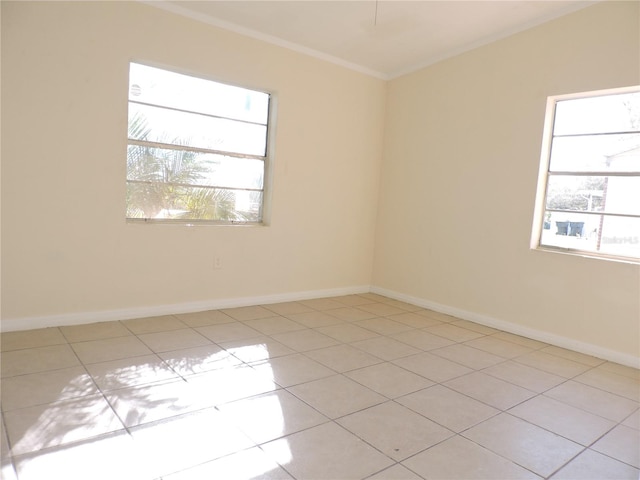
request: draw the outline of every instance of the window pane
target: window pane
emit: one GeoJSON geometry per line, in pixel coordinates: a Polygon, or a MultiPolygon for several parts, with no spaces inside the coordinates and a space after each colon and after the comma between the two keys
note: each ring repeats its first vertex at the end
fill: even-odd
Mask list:
{"type": "Polygon", "coordinates": [[[130,63],[129,100],[165,106],[179,109],[259,123],[266,125],[268,118],[269,94],[237,87],[134,63],[130,63]]]}
{"type": "Polygon", "coordinates": [[[640,257],[640,218],[628,217],[612,217],[604,215],[595,215],[555,212],[546,212],[544,226],[542,233],[541,245],[550,246],[592,252],[597,252],[620,256],[635,257],[640,257]]]}
{"type": "Polygon", "coordinates": [[[210,149],[244,154],[265,156],[267,127],[262,125],[249,124],[232,120],[222,119],[164,109],[159,107],[154,107],[129,103],[129,136],[133,139],[210,149]]]}
{"type": "Polygon", "coordinates": [[[603,208],[603,204],[605,183],[605,177],[567,176],[555,176],[551,175],[548,180],[546,209],[550,209],[600,212],[603,208]]]}
{"type": "Polygon", "coordinates": [[[246,222],[259,222],[261,218],[260,206],[262,199],[262,192],[252,192],[210,188],[177,186],[165,183],[149,183],[127,182],[127,218],[157,219],[227,221],[246,222]]]}
{"type": "Polygon", "coordinates": [[[554,135],[560,135],[640,131],[640,93],[629,93],[558,101],[556,104],[554,126],[554,135]]]}
{"type": "Polygon", "coordinates": [[[548,180],[546,209],[567,210],[623,214],[640,215],[640,177],[621,177],[550,175],[548,180]]]}
{"type": "Polygon", "coordinates": [[[640,218],[618,217],[605,217],[603,223],[601,244],[600,251],[614,255],[635,257],[640,258],[640,218]]]}
{"type": "Polygon", "coordinates": [[[600,227],[602,215],[592,215],[576,213],[554,212],[545,212],[542,240],[542,245],[556,246],[586,250],[591,250],[595,251],[596,247],[597,233],[600,227]]]}
{"type": "Polygon", "coordinates": [[[569,137],[555,137],[553,141],[549,171],[603,171],[626,172],[640,172],[640,134],[628,134],[626,135],[600,135],[569,137]]]}
{"type": "Polygon", "coordinates": [[[606,196],[604,200],[604,212],[611,213],[635,215],[640,215],[640,177],[608,177],[607,184],[607,189],[606,196]]]}
{"type": "Polygon", "coordinates": [[[180,150],[174,150],[135,145],[128,145],[127,180],[149,182],[171,183],[234,188],[240,188],[263,189],[264,162],[260,160],[238,158],[180,150]]]}

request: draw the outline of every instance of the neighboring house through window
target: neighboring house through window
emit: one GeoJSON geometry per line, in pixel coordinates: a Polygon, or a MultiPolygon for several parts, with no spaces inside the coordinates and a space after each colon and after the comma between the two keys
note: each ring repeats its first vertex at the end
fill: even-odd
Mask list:
{"type": "Polygon", "coordinates": [[[640,87],[628,88],[549,98],[538,189],[538,197],[532,239],[532,248],[540,247],[603,257],[626,259],[636,261],[640,260],[640,87]]]}
{"type": "Polygon", "coordinates": [[[126,217],[130,220],[188,223],[263,223],[265,192],[264,187],[268,172],[269,94],[207,80],[137,63],[130,63],[129,89],[126,217]]]}

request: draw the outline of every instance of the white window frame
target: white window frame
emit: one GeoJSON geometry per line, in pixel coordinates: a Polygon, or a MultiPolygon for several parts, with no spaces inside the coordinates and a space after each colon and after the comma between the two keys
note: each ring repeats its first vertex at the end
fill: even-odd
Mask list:
{"type": "MultiPolygon", "coordinates": [[[[275,117],[275,95],[271,92],[233,83],[211,79],[204,75],[183,72],[176,68],[164,66],[142,61],[131,60],[129,64],[136,64],[150,67],[211,82],[217,84],[226,85],[268,95],[268,105],[266,129],[266,142],[264,155],[255,155],[229,151],[221,151],[204,148],[134,139],[127,134],[127,146],[134,145],[173,150],[188,151],[196,153],[213,154],[242,159],[262,160],[263,164],[263,179],[262,188],[242,188],[217,185],[185,185],[205,188],[260,192],[262,194],[258,220],[223,220],[186,218],[182,219],[166,218],[139,218],[126,216],[126,221],[131,223],[172,224],[192,226],[197,225],[252,225],[267,226],[270,210],[270,195],[272,180],[272,171],[273,145],[275,117]]],[[[147,103],[134,101],[133,103],[188,113],[236,121],[241,121],[230,117],[211,115],[147,103]]],[[[132,101],[128,95],[127,102],[128,109],[132,101]]],[[[183,184],[171,184],[179,187],[183,184]]],[[[249,120],[244,123],[254,123],[249,120]]],[[[130,183],[127,177],[125,182],[130,183]]]]}
{"type": "MultiPolygon", "coordinates": [[[[586,250],[543,244],[542,239],[546,211],[566,212],[566,210],[546,210],[548,180],[550,175],[565,175],[619,177],[640,177],[640,172],[635,172],[587,171],[575,170],[577,171],[550,172],[551,153],[553,144],[556,106],[559,101],[640,92],[640,85],[634,86],[594,91],[552,96],[548,97],[547,101],[539,171],[531,239],[530,245],[531,249],[576,255],[637,264],[640,263],[640,257],[616,255],[590,250],[586,250]]],[[[602,218],[618,216],[634,218],[640,218],[640,215],[628,214],[621,215],[613,213],[576,211],[573,213],[597,215],[602,218]]],[[[634,132],[615,132],[618,133],[635,133],[634,132]]]]}

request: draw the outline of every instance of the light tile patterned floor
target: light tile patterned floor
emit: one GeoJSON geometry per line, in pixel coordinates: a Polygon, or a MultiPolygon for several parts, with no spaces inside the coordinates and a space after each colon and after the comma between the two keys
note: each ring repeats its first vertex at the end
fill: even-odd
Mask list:
{"type": "Polygon", "coordinates": [[[2,334],[2,432],[2,478],[8,480],[76,479],[89,480],[324,479],[339,480],[362,479],[638,479],[640,466],[640,372],[629,368],[372,294],[360,295],[2,334]]]}

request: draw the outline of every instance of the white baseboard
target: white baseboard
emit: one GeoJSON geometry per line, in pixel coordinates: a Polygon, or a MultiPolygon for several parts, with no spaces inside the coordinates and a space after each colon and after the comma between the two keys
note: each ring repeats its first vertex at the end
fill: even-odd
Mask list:
{"type": "Polygon", "coordinates": [[[257,305],[262,305],[371,292],[418,306],[454,316],[469,321],[564,348],[635,368],[640,368],[640,357],[634,356],[547,332],[523,326],[502,320],[389,290],[375,286],[363,285],[330,289],[266,295],[262,296],[207,300],[203,301],[100,311],[6,319],[0,320],[0,331],[5,332],[52,327],[65,326],[166,315],[257,305]]]}
{"type": "Polygon", "coordinates": [[[453,316],[476,323],[495,328],[510,333],[518,335],[599,358],[635,368],[640,368],[640,357],[638,357],[551,333],[527,327],[473,312],[464,310],[396,292],[379,287],[371,286],[371,292],[418,306],[453,316]]]}
{"type": "Polygon", "coordinates": [[[0,320],[0,331],[5,332],[43,328],[75,325],[166,315],[259,305],[264,305],[284,302],[297,301],[362,293],[366,293],[370,291],[369,285],[331,289],[275,294],[252,297],[243,297],[227,299],[218,299],[176,304],[171,304],[100,311],[6,319],[0,320]]]}

